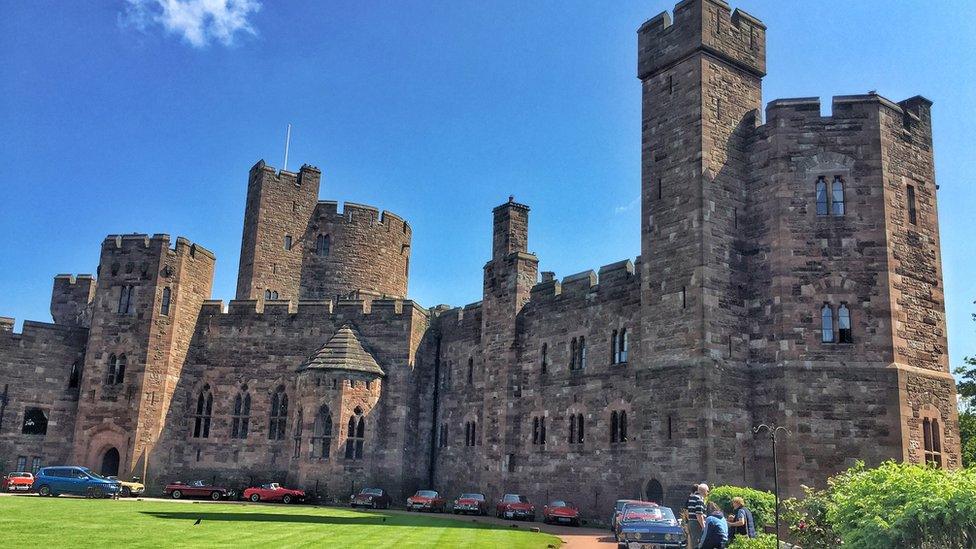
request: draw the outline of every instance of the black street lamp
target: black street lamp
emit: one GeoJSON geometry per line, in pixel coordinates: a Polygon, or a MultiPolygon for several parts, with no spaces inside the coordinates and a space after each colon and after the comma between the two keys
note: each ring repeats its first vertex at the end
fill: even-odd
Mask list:
{"type": "Polygon", "coordinates": [[[781,430],[789,436],[792,434],[787,428],[773,424],[761,424],[754,428],[754,433],[758,434],[764,429],[768,431],[772,445],[774,476],[775,517],[776,539],[776,547],[779,549],[780,545],[780,526],[779,511],[780,505],[778,485],[778,469],[776,449],[776,439],[777,433],[781,430]]]}

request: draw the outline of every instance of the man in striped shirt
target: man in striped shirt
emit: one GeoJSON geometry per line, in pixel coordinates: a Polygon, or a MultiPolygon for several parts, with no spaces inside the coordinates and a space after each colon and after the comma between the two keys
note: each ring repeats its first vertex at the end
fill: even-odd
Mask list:
{"type": "Polygon", "coordinates": [[[704,529],[705,517],[705,499],[709,492],[709,487],[705,483],[694,485],[686,503],[686,508],[688,515],[688,523],[689,531],[688,546],[693,549],[698,547],[704,529]]]}

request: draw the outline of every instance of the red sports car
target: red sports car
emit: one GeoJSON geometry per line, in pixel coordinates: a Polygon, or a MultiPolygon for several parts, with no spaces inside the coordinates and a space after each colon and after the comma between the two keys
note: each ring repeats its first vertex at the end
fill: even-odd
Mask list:
{"type": "Polygon", "coordinates": [[[439,495],[438,491],[428,490],[419,490],[412,496],[407,499],[406,510],[423,511],[444,512],[446,504],[445,499],[439,495]]]}
{"type": "Polygon", "coordinates": [[[181,482],[175,482],[167,485],[164,489],[164,494],[170,496],[174,499],[179,499],[185,497],[189,497],[208,498],[212,500],[229,499],[233,499],[237,493],[226,488],[210,485],[201,480],[198,480],[188,484],[181,482]]]}
{"type": "Polygon", "coordinates": [[[305,492],[301,490],[289,489],[283,487],[277,483],[264,484],[259,487],[251,487],[244,490],[244,498],[252,502],[267,501],[280,501],[286,504],[303,501],[305,498],[305,492]]]}
{"type": "Polygon", "coordinates": [[[480,493],[463,493],[453,502],[453,514],[466,514],[470,513],[478,515],[487,515],[487,503],[485,495],[480,493]]]}
{"type": "Polygon", "coordinates": [[[34,481],[34,477],[32,473],[28,472],[12,472],[3,477],[0,483],[0,490],[12,492],[29,492],[34,481]]]}
{"type": "Polygon", "coordinates": [[[390,505],[390,496],[382,488],[363,488],[359,493],[351,496],[350,501],[350,506],[354,508],[357,507],[369,507],[375,509],[389,509],[390,505]]]}
{"type": "Polygon", "coordinates": [[[516,494],[505,494],[501,500],[496,505],[496,516],[499,518],[522,519],[535,522],[536,514],[535,507],[529,502],[527,497],[516,494]]]}
{"type": "Polygon", "coordinates": [[[568,524],[576,526],[580,526],[580,518],[578,508],[565,500],[554,500],[544,507],[543,516],[544,523],[557,523],[568,524]]]}

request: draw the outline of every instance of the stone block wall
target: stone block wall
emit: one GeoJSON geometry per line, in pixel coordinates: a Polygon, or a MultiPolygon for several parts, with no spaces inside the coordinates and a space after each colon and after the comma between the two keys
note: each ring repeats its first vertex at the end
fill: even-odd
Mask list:
{"type": "Polygon", "coordinates": [[[50,309],[54,323],[74,326],[89,327],[91,318],[91,303],[93,299],[96,286],[94,277],[89,274],[73,275],[62,274],[55,276],[50,309]]]}

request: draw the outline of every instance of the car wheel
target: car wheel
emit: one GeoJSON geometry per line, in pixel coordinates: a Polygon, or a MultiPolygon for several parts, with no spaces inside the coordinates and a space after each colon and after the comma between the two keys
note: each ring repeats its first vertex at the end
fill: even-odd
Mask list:
{"type": "Polygon", "coordinates": [[[285,494],[282,499],[283,504],[290,504],[292,501],[292,496],[289,494],[285,494]]]}
{"type": "Polygon", "coordinates": [[[183,496],[181,490],[174,490],[170,496],[174,499],[179,499],[183,496]]]}
{"type": "Polygon", "coordinates": [[[210,494],[210,498],[215,501],[217,501],[221,499],[221,493],[216,491],[215,491],[210,494]]]}
{"type": "Polygon", "coordinates": [[[123,497],[131,497],[131,490],[129,487],[123,486],[120,491],[120,496],[123,497]]]}
{"type": "Polygon", "coordinates": [[[40,496],[47,497],[52,495],[50,487],[46,485],[42,485],[38,490],[38,493],[40,496]]]}
{"type": "Polygon", "coordinates": [[[256,494],[251,494],[249,498],[250,501],[256,503],[260,501],[260,497],[259,494],[254,493],[256,494]]]}

